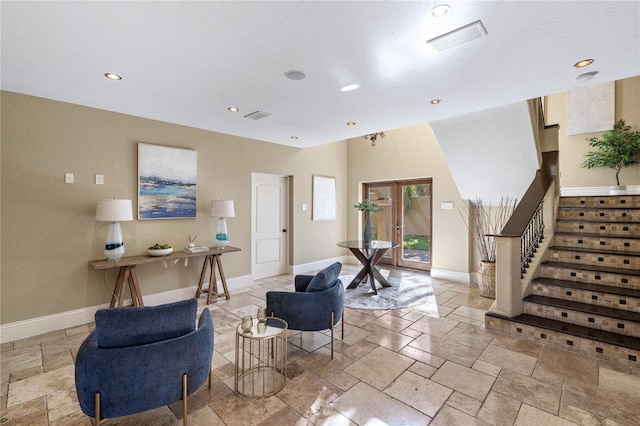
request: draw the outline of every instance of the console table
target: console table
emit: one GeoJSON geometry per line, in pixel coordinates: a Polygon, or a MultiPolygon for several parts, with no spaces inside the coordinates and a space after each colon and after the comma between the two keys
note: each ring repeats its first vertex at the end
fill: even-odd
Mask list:
{"type": "Polygon", "coordinates": [[[241,251],[236,247],[228,246],[224,248],[211,248],[206,251],[191,253],[183,251],[177,251],[165,256],[152,256],[144,255],[124,257],[115,262],[106,259],[90,261],[90,266],[97,270],[119,268],[118,276],[111,300],[110,307],[123,306],[124,300],[122,296],[124,286],[128,284],[134,306],[144,306],[143,300],[135,270],[138,265],[196,257],[205,257],[197,291],[196,298],[206,291],[208,293],[207,304],[211,303],[214,298],[224,297],[230,300],[230,296],[227,286],[220,258],[224,253],[241,251]],[[218,290],[215,269],[217,265],[224,291],[220,294],[218,290]],[[207,270],[211,273],[208,288],[202,289],[207,270]]]}

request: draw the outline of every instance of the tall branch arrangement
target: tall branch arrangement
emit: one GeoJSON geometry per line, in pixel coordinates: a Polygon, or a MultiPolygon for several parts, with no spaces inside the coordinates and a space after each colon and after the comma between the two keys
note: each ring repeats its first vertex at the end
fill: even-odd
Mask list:
{"type": "Polygon", "coordinates": [[[496,235],[500,233],[513,213],[517,204],[517,199],[508,197],[502,197],[498,205],[492,208],[491,204],[484,207],[481,199],[469,200],[469,207],[465,206],[459,209],[460,213],[467,228],[473,231],[474,237],[474,242],[480,254],[481,261],[488,262],[496,262],[496,242],[490,235],[496,235]]]}

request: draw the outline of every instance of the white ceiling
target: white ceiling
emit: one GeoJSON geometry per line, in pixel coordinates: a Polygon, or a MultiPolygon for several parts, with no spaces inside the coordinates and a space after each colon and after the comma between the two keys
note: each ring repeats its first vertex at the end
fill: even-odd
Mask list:
{"type": "Polygon", "coordinates": [[[589,85],[640,75],[640,1],[453,1],[446,1],[453,9],[445,18],[433,19],[428,12],[440,2],[287,1],[283,2],[1,2],[1,88],[6,90],[296,147],[306,147],[451,117],[576,88],[575,76],[588,71],[599,71],[589,85]],[[433,55],[424,41],[480,19],[489,35],[433,55]],[[285,71],[303,70],[308,77],[297,82],[284,78],[285,71]],[[259,109],[272,115],[256,122],[243,116],[259,109]],[[572,64],[587,57],[596,61],[580,71],[572,64]],[[109,81],[102,75],[110,71],[124,76],[121,81],[109,81]],[[342,85],[360,83],[358,90],[341,92],[342,85]],[[430,99],[441,98],[441,105],[430,105],[430,99]],[[229,106],[240,107],[240,113],[226,111],[229,106]]]}

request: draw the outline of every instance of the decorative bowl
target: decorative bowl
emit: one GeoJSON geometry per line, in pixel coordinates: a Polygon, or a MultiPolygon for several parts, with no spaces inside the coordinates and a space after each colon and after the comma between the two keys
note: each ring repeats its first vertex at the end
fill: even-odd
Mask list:
{"type": "Polygon", "coordinates": [[[165,256],[170,254],[174,251],[172,247],[165,249],[147,249],[147,252],[148,256],[158,257],[159,256],[165,256]]]}

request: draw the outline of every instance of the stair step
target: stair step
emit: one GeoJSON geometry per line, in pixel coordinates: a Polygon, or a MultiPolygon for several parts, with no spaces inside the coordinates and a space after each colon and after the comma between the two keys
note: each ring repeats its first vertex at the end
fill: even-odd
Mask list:
{"type": "Polygon", "coordinates": [[[611,286],[546,278],[535,278],[532,283],[532,295],[549,297],[564,300],[588,304],[620,310],[635,312],[640,312],[640,289],[615,287],[611,286]]]}
{"type": "Polygon", "coordinates": [[[569,197],[560,197],[560,207],[586,207],[609,208],[636,208],[640,207],[640,196],[636,195],[619,195],[617,196],[591,196],[569,197]]]}
{"type": "Polygon", "coordinates": [[[524,298],[524,313],[582,326],[640,338],[640,312],[628,311],[573,301],[543,296],[533,295],[524,298]]]}
{"type": "Polygon", "coordinates": [[[541,304],[558,308],[576,311],[589,314],[609,317],[613,319],[630,321],[640,323],[640,312],[635,312],[616,309],[579,302],[568,300],[558,299],[546,296],[530,295],[525,298],[524,300],[531,303],[541,304]]]}
{"type": "Polygon", "coordinates": [[[583,235],[610,236],[619,236],[640,238],[640,223],[636,222],[623,222],[625,223],[611,222],[607,223],[603,222],[597,222],[558,220],[556,224],[556,231],[560,233],[571,233],[583,235]]]}
{"type": "MultiPolygon", "coordinates": [[[[590,328],[526,314],[522,314],[512,318],[502,316],[491,312],[487,312],[486,317],[494,318],[508,322],[520,324],[529,326],[558,333],[561,335],[572,336],[579,338],[628,349],[636,352],[640,351],[640,338],[629,336],[625,336],[615,333],[590,328]]],[[[627,355],[629,360],[635,362],[640,361],[636,353],[627,355]]],[[[569,346],[574,346],[575,342],[569,339],[564,343],[569,346]]],[[[603,353],[602,349],[595,345],[595,352],[603,353]]],[[[543,332],[541,336],[543,341],[549,337],[543,332]]],[[[491,324],[489,329],[495,329],[491,324]]]]}
{"type": "Polygon", "coordinates": [[[563,268],[579,270],[583,270],[602,273],[626,275],[636,276],[640,277],[640,270],[636,269],[627,269],[623,268],[607,267],[599,265],[578,265],[571,263],[558,262],[552,261],[543,262],[542,266],[548,266],[558,268],[563,268]]]}
{"type": "Polygon", "coordinates": [[[635,238],[624,236],[570,233],[556,232],[554,236],[554,246],[569,247],[585,248],[597,250],[606,250],[626,253],[631,252],[636,253],[640,252],[640,238],[635,238]]]}
{"type": "Polygon", "coordinates": [[[572,289],[581,290],[599,293],[604,293],[623,297],[640,298],[640,289],[627,288],[582,282],[578,282],[558,279],[544,277],[534,278],[533,282],[549,286],[554,286],[566,289],[572,289]]]}
{"type": "Polygon", "coordinates": [[[640,217],[637,209],[622,208],[608,209],[593,208],[573,207],[563,207],[558,210],[558,220],[579,220],[588,222],[591,221],[606,222],[604,223],[613,222],[623,223],[632,222],[637,222],[640,217]]]}
{"type": "Polygon", "coordinates": [[[548,253],[551,261],[565,263],[573,263],[579,265],[596,265],[610,267],[617,267],[623,269],[631,269],[635,270],[640,269],[640,254],[636,253],[620,253],[613,251],[599,251],[581,248],[565,247],[554,247],[549,248],[548,253]]]}
{"type": "Polygon", "coordinates": [[[556,262],[543,262],[540,269],[542,277],[570,281],[575,283],[582,282],[592,284],[598,284],[614,288],[640,289],[640,276],[637,275],[638,272],[630,269],[610,268],[595,266],[556,262]]]}

